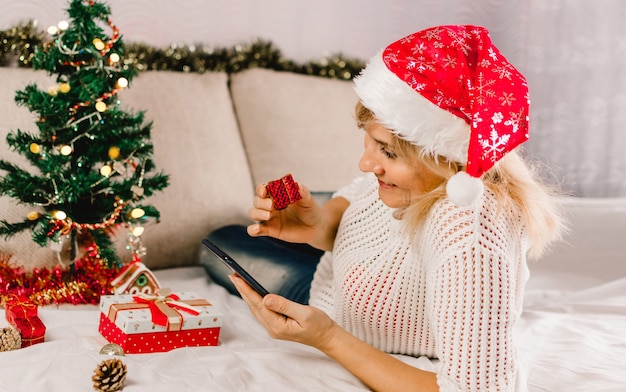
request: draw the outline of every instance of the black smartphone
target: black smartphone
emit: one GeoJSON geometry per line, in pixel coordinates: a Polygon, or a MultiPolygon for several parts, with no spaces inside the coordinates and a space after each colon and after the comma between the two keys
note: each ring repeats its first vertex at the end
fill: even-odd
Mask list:
{"type": "Polygon", "coordinates": [[[242,267],[235,260],[209,240],[203,238],[202,243],[217,257],[231,270],[239,276],[251,286],[257,293],[263,297],[270,293],[259,283],[242,267]]]}

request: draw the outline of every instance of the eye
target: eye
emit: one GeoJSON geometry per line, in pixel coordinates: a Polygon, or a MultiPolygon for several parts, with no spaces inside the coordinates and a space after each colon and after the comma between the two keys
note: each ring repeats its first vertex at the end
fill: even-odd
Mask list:
{"type": "Polygon", "coordinates": [[[387,146],[382,146],[381,145],[380,150],[387,158],[391,159],[395,159],[397,156],[396,154],[390,151],[385,147],[387,146]]]}

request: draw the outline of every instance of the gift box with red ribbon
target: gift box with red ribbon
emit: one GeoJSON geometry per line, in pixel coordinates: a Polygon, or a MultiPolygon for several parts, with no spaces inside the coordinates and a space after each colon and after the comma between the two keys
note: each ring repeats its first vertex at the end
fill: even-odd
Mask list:
{"type": "Polygon", "coordinates": [[[206,300],[191,292],[184,292],[172,293],[169,289],[161,288],[156,295],[140,294],[136,295],[128,294],[105,295],[100,298],[100,314],[99,331],[109,342],[120,345],[125,352],[130,354],[137,353],[163,352],[182,347],[213,346],[218,345],[223,316],[221,312],[206,300]]]}
{"type": "Polygon", "coordinates": [[[20,332],[22,344],[21,345],[22,348],[30,346],[34,344],[45,342],[45,337],[46,327],[38,315],[38,306],[28,299],[15,296],[6,300],[5,307],[5,315],[8,322],[20,332]]]}

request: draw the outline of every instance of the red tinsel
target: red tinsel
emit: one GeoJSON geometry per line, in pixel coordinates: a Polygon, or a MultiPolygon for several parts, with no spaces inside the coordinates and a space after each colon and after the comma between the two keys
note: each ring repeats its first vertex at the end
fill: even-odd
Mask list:
{"type": "Polygon", "coordinates": [[[8,296],[15,295],[26,298],[38,305],[69,303],[76,304],[99,304],[100,296],[111,294],[113,289],[110,283],[120,272],[120,267],[109,267],[98,258],[91,256],[88,252],[74,263],[74,269],[58,265],[52,268],[37,268],[29,272],[25,271],[23,267],[12,265],[10,257],[0,255],[0,303],[4,304],[8,296]]]}

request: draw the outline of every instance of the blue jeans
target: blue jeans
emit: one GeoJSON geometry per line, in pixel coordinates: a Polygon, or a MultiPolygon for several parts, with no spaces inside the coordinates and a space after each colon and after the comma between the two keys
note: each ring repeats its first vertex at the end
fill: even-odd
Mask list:
{"type": "MultiPolygon", "coordinates": [[[[307,304],[309,299],[309,292],[314,273],[323,251],[314,248],[306,244],[294,244],[268,237],[252,237],[247,234],[245,225],[230,225],[216,229],[206,237],[228,254],[262,285],[271,293],[275,293],[302,304],[307,304]]],[[[201,246],[200,263],[214,282],[223,286],[232,294],[239,295],[227,276],[232,272],[222,262],[203,246],[201,246]]]]}

